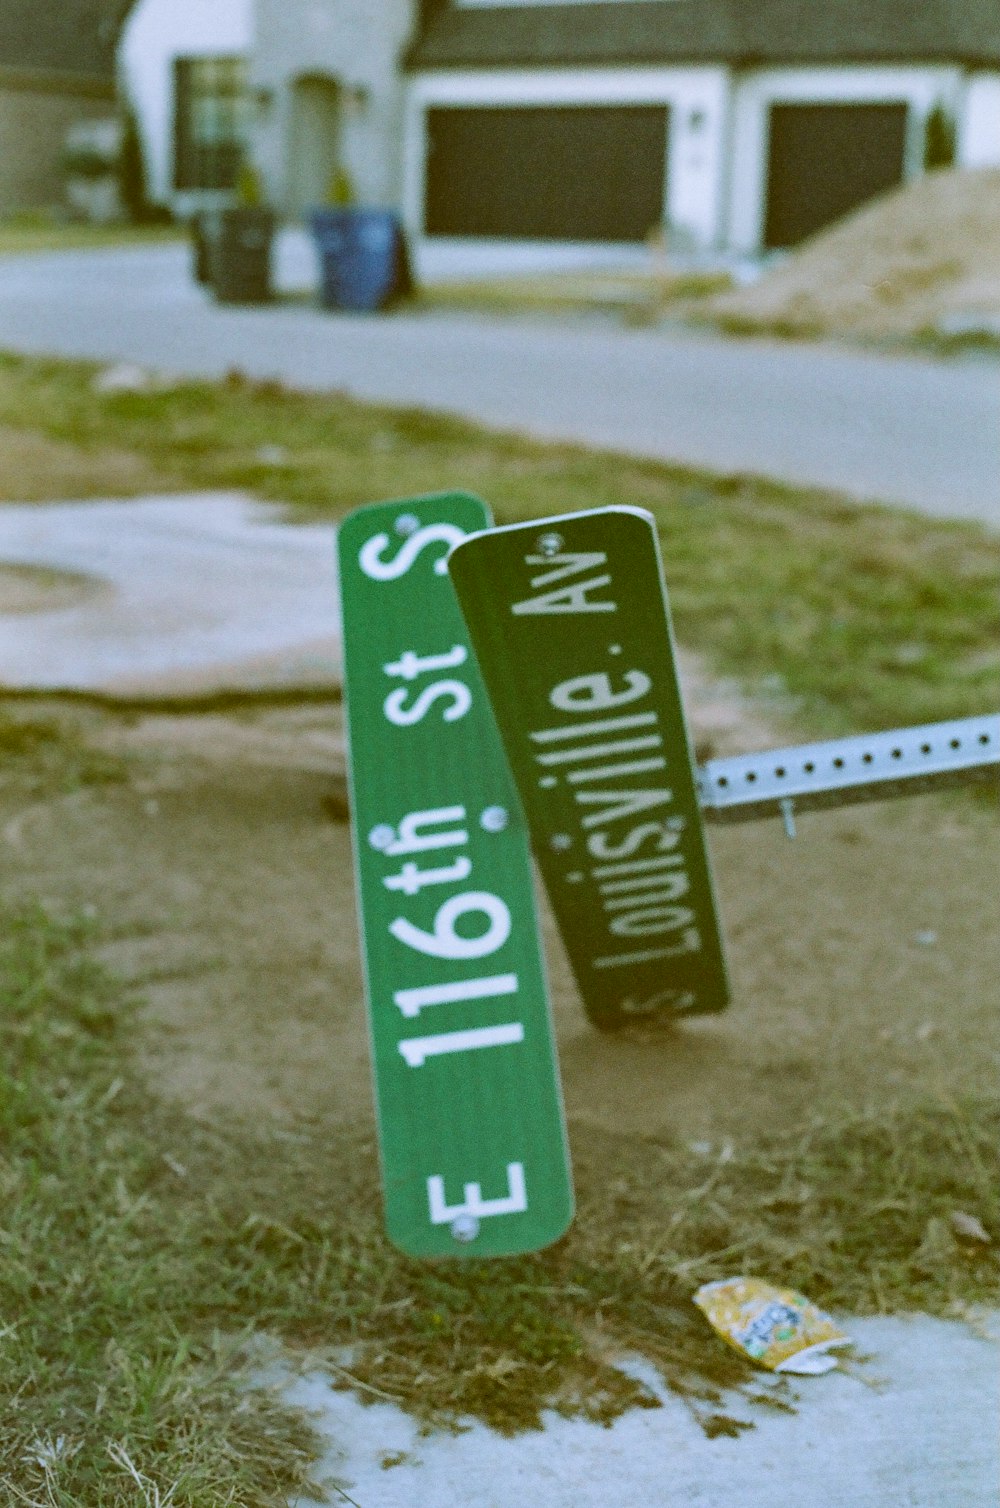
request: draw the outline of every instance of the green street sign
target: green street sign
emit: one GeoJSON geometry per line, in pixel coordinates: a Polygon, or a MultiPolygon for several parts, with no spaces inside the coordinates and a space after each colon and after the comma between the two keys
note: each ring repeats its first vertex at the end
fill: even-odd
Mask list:
{"type": "Polygon", "coordinates": [[[492,530],[457,546],[448,563],[525,811],[538,860],[588,1016],[599,1026],[613,1028],[633,1018],[719,1011],[729,1002],[726,969],[687,731],[680,697],[662,567],[653,519],[641,509],[613,507],[492,530]]]}
{"type": "Polygon", "coordinates": [[[338,540],[353,837],[388,1233],[410,1256],[501,1256],[533,1251],[558,1239],[571,1221],[573,1204],[561,1098],[535,910],[527,833],[498,734],[444,562],[449,549],[491,521],[481,500],[449,493],[357,509],[342,523],[338,540]]]}

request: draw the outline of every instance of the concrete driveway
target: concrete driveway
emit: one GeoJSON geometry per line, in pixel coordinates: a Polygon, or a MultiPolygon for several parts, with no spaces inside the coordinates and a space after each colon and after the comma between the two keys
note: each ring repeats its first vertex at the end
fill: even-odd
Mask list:
{"type": "Polygon", "coordinates": [[[489,424],[729,472],[749,472],[841,490],[860,500],[882,500],[945,517],[978,519],[1000,527],[1000,365],[989,361],[941,361],[654,330],[629,330],[603,319],[506,319],[455,313],[405,313],[390,317],[350,316],[287,303],[261,308],[219,308],[190,280],[187,248],[175,246],[55,254],[0,262],[0,347],[28,352],[137,361],[172,373],[214,377],[234,368],[308,389],[340,389],[368,399],[458,413],[489,424]]]}

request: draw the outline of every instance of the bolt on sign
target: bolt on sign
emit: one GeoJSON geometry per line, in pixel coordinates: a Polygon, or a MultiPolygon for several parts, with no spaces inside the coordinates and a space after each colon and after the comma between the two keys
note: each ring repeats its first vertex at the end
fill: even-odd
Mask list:
{"type": "Polygon", "coordinates": [[[727,975],[690,748],[679,690],[662,566],[653,518],[642,509],[611,507],[483,533],[457,546],[448,563],[527,818],[537,858],[588,1015],[596,1025],[613,1029],[632,1018],[718,1011],[729,1002],[727,975]]]}
{"type": "Polygon", "coordinates": [[[446,494],[360,508],[342,522],[338,542],[353,837],[388,1233],[411,1256],[501,1256],[537,1250],[561,1236],[572,1218],[572,1195],[561,1097],[535,909],[527,833],[492,713],[446,568],[447,550],[492,522],[483,503],[470,495],[446,494]]]}

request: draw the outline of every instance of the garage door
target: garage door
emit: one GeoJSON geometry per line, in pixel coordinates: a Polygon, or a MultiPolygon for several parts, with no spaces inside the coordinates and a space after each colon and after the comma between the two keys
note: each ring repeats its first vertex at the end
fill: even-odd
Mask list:
{"type": "Polygon", "coordinates": [[[768,248],[790,247],[902,180],[908,107],[901,104],[848,104],[778,105],[771,108],[765,244],[768,248]]]}
{"type": "Polygon", "coordinates": [[[640,241],[663,219],[668,121],[667,107],[628,106],[604,107],[551,107],[434,108],[428,112],[428,152],[425,230],[430,235],[620,242],[640,241]]]}

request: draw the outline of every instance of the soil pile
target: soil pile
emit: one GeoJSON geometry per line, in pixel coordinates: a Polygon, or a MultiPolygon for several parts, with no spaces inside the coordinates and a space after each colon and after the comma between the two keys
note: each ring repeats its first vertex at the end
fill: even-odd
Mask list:
{"type": "Polygon", "coordinates": [[[713,298],[706,307],[712,319],[731,332],[882,340],[934,336],[968,336],[992,330],[1000,340],[1000,169],[938,171],[877,199],[814,238],[752,286],[713,298]]]}

